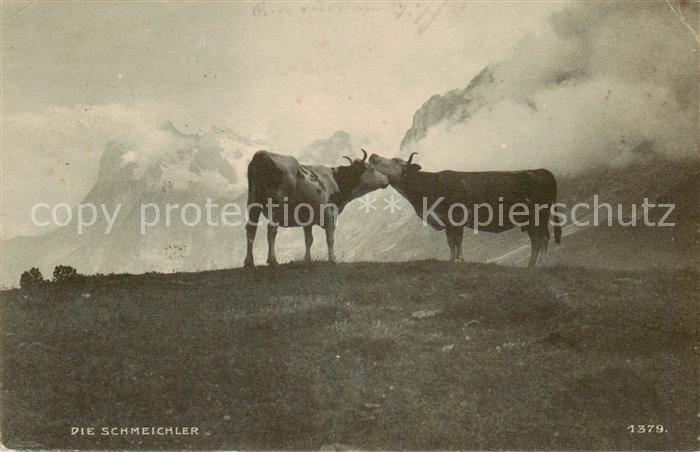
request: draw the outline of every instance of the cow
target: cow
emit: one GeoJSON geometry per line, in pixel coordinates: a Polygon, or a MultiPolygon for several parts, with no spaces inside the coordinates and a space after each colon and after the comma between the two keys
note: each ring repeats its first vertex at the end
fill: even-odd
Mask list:
{"type": "Polygon", "coordinates": [[[367,152],[362,150],[364,158],[354,160],[347,156],[342,156],[349,161],[349,165],[333,167],[300,164],[294,157],[277,154],[263,150],[255,153],[248,167],[248,191],[246,227],[247,249],[244,266],[254,268],[253,248],[258,222],[261,212],[268,220],[267,238],[268,242],[268,252],[267,263],[271,266],[277,265],[275,250],[275,241],[278,227],[304,227],[306,250],[304,260],[308,262],[311,258],[310,252],[313,241],[312,227],[318,225],[325,229],[328,252],[328,261],[335,263],[334,246],[334,236],[337,218],[349,202],[374,190],[387,187],[389,183],[388,177],[376,170],[367,160],[367,152]]]}
{"type": "MultiPolygon", "coordinates": [[[[390,184],[411,203],[419,217],[436,230],[445,230],[452,261],[462,260],[462,243],[464,226],[498,234],[519,226],[530,237],[531,250],[528,267],[534,267],[540,252],[545,252],[550,236],[548,228],[550,212],[556,202],[557,186],[555,178],[551,172],[545,169],[518,171],[459,172],[455,171],[423,172],[418,164],[413,163],[415,152],[410,154],[408,161],[397,158],[387,159],[372,153],[369,162],[389,178],[390,184]],[[488,207],[483,204],[491,206],[492,220],[485,224],[477,218],[475,223],[475,214],[485,214],[488,207]],[[510,216],[511,209],[520,215],[510,216]],[[476,212],[479,204],[481,211],[476,212]],[[501,221],[499,212],[503,212],[501,221]]],[[[561,225],[554,225],[555,243],[561,243],[561,225]]]]}

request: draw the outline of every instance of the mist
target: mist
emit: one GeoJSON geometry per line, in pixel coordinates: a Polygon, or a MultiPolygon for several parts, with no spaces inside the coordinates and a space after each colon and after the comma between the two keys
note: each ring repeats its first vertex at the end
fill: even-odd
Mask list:
{"type": "MultiPolygon", "coordinates": [[[[30,211],[36,203],[67,203],[72,205],[81,201],[94,185],[103,170],[113,171],[119,166],[133,165],[134,177],[141,180],[153,166],[162,166],[161,180],[167,180],[172,190],[184,190],[195,186],[212,193],[223,193],[243,190],[245,183],[245,168],[256,149],[275,148],[264,140],[243,137],[224,125],[197,129],[190,125],[187,114],[169,105],[145,102],[129,105],[119,103],[95,106],[52,107],[40,112],[7,115],[3,120],[5,127],[11,130],[14,138],[12,145],[3,149],[3,189],[2,198],[2,238],[20,235],[31,235],[45,231],[31,222],[30,211]],[[200,174],[186,170],[189,166],[187,160],[193,160],[193,150],[205,150],[209,158],[200,174]],[[115,162],[103,160],[103,154],[110,149],[120,154],[115,162]],[[219,171],[220,167],[225,175],[227,170],[233,170],[225,179],[219,171]],[[114,168],[103,168],[107,162],[114,168]],[[174,166],[166,164],[178,161],[174,166]]],[[[148,181],[157,185],[158,180],[148,181]]]]}
{"type": "MultiPolygon", "coordinates": [[[[552,14],[546,28],[521,40],[506,58],[489,66],[487,80],[464,92],[471,98],[459,120],[449,118],[431,128],[424,139],[403,149],[404,153],[414,151],[420,152],[420,162],[425,169],[506,170],[545,167],[559,174],[575,174],[599,165],[623,165],[652,156],[673,159],[697,156],[698,124],[697,43],[692,33],[666,3],[622,3],[603,6],[597,3],[569,8],[552,14]]],[[[683,8],[684,15],[697,17],[698,4],[683,8]]]]}

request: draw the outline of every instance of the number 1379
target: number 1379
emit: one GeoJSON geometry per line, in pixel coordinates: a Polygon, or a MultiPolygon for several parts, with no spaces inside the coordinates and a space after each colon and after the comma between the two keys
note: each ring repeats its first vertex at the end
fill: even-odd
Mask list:
{"type": "Polygon", "coordinates": [[[631,425],[627,426],[627,430],[631,433],[641,433],[639,434],[648,433],[665,433],[667,430],[663,425],[659,424],[641,424],[637,425],[631,425]]]}

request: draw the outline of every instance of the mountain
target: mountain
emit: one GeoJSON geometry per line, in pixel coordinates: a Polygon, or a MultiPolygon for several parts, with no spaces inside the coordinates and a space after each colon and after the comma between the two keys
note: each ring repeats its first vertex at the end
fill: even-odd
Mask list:
{"type": "MultiPolygon", "coordinates": [[[[234,204],[244,213],[247,194],[246,167],[255,151],[269,147],[268,143],[246,138],[226,127],[213,127],[204,133],[184,133],[168,121],[161,128],[171,139],[173,146],[156,155],[138,155],[129,143],[107,142],[99,164],[97,181],[81,202],[105,208],[111,214],[120,206],[117,218],[109,234],[104,233],[109,224],[101,214],[95,224],[78,233],[75,222],[37,236],[15,238],[2,243],[2,285],[16,285],[23,271],[36,266],[49,278],[56,264],[71,265],[83,274],[122,272],[130,273],[188,271],[224,268],[241,265],[245,254],[244,215],[228,219],[236,225],[223,225],[221,213],[225,205],[234,204]],[[161,221],[142,230],[142,208],[147,222],[152,222],[157,210],[161,221]],[[199,206],[201,221],[193,225],[196,215],[195,208],[188,204],[199,206]],[[206,220],[208,202],[211,206],[211,225],[206,220]],[[168,220],[167,205],[172,207],[168,220]]],[[[358,146],[347,132],[340,130],[327,138],[317,140],[295,153],[302,162],[314,164],[343,165],[343,154],[355,158],[360,155],[358,146]]],[[[277,254],[282,261],[300,258],[303,254],[303,233],[297,228],[279,231],[277,254]]],[[[337,248],[339,257],[366,259],[372,258],[372,252],[358,252],[359,237],[348,237],[347,241],[339,237],[337,248]]],[[[258,234],[255,251],[258,263],[264,263],[267,254],[264,225],[258,234]]],[[[353,217],[354,208],[350,207],[346,216],[351,219],[344,230],[355,231],[362,228],[364,220],[359,216],[353,217]]],[[[317,240],[314,257],[325,258],[325,240],[317,240]]],[[[380,216],[374,220],[381,224],[386,220],[380,216]]],[[[77,205],[73,211],[73,219],[77,214],[77,205]]]]}
{"type": "MultiPolygon", "coordinates": [[[[137,155],[129,143],[108,142],[99,163],[97,182],[80,203],[102,206],[112,213],[120,206],[117,218],[109,234],[104,234],[108,222],[99,214],[96,224],[85,228],[82,234],[77,231],[75,221],[68,225],[37,236],[16,238],[2,242],[2,285],[16,284],[21,272],[32,266],[38,266],[48,277],[54,266],[60,264],[71,265],[83,273],[170,271],[177,269],[213,268],[229,264],[225,254],[225,247],[217,247],[207,243],[211,233],[201,226],[189,227],[181,221],[180,210],[175,210],[170,225],[163,223],[141,234],[141,210],[144,205],[155,206],[165,215],[165,204],[183,206],[191,202],[204,208],[208,198],[220,205],[240,199],[246,187],[245,168],[254,151],[264,147],[264,143],[244,138],[225,127],[212,127],[209,131],[199,134],[183,133],[167,121],[162,128],[171,138],[173,147],[158,155],[137,155]]],[[[223,233],[221,239],[223,245],[228,238],[223,233]]],[[[72,211],[75,219],[78,207],[72,211]]]]}
{"type": "MultiPolygon", "coordinates": [[[[35,237],[19,237],[2,243],[3,285],[16,285],[21,272],[36,265],[48,277],[56,264],[71,265],[84,274],[120,272],[139,273],[207,270],[240,266],[245,255],[245,233],[242,218],[240,224],[232,226],[221,225],[220,213],[224,204],[233,203],[244,209],[246,197],[244,168],[256,145],[243,143],[224,129],[214,129],[203,135],[185,135],[181,147],[165,154],[146,167],[140,167],[127,144],[114,142],[107,145],[100,163],[98,180],[82,202],[103,205],[112,213],[119,203],[121,208],[110,234],[105,235],[106,222],[103,217],[79,235],[74,224],[35,237]],[[181,207],[190,203],[199,205],[204,218],[206,202],[218,206],[212,209],[212,219],[219,224],[211,227],[204,220],[194,227],[182,222],[181,207]],[[162,218],[160,223],[141,232],[141,205],[149,205],[145,217],[150,221],[157,205],[162,218]],[[172,211],[170,224],[165,224],[166,204],[181,206],[172,211]]],[[[698,265],[700,210],[697,201],[700,190],[700,172],[696,161],[663,160],[652,155],[645,162],[626,167],[598,167],[585,173],[559,177],[559,201],[571,206],[578,201],[592,205],[594,194],[603,202],[624,204],[626,212],[632,203],[641,203],[646,196],[651,202],[672,202],[677,205],[668,221],[677,223],[673,228],[646,227],[640,223],[635,227],[608,226],[590,227],[565,226],[562,245],[550,244],[545,263],[605,268],[634,269],[698,265]]],[[[444,233],[429,228],[417,218],[413,208],[392,188],[368,194],[369,204],[363,199],[351,202],[340,217],[336,235],[336,254],[340,261],[397,261],[432,258],[445,259],[449,256],[444,233]]],[[[478,233],[466,228],[464,236],[464,254],[467,261],[525,265],[529,254],[529,244],[526,234],[516,230],[500,234],[478,233]]],[[[314,142],[299,153],[306,162],[323,151],[335,156],[326,160],[341,160],[337,155],[356,153],[349,135],[341,131],[326,139],[314,142]]],[[[301,259],[304,251],[303,234],[300,228],[281,228],[277,241],[277,255],[281,262],[301,259]]],[[[259,229],[255,247],[256,262],[264,265],[267,249],[264,224],[259,229]]],[[[326,249],[323,231],[315,227],[316,240],[312,252],[314,260],[326,260],[326,249]]],[[[593,213],[589,210],[579,215],[581,221],[590,220],[593,213]]]]}
{"type": "Polygon", "coordinates": [[[471,114],[486,104],[488,89],[495,83],[493,67],[487,66],[463,89],[455,89],[440,95],[433,95],[415,112],[411,126],[406,132],[399,146],[403,149],[425,137],[430,128],[442,122],[457,123],[462,122],[469,118],[471,114]]]}
{"type": "Polygon", "coordinates": [[[301,162],[306,162],[320,165],[337,166],[345,162],[342,156],[348,156],[352,158],[357,158],[359,151],[359,145],[354,142],[350,134],[342,130],[338,130],[331,136],[327,138],[314,141],[299,152],[298,157],[301,162]]]}

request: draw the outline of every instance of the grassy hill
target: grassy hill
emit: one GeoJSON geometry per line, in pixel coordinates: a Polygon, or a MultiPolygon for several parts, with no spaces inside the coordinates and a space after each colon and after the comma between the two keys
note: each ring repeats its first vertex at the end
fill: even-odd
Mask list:
{"type": "Polygon", "coordinates": [[[70,284],[51,284],[32,295],[15,290],[2,292],[2,442],[6,447],[57,448],[315,448],[326,447],[441,449],[698,449],[698,274],[695,270],[621,271],[558,267],[533,270],[495,265],[419,261],[402,263],[292,264],[252,271],[239,269],[198,273],[95,276],[70,284]],[[195,437],[119,436],[70,437],[70,426],[152,426],[198,426],[201,434],[195,437]],[[665,433],[629,433],[630,424],[664,424],[665,433]]]}

